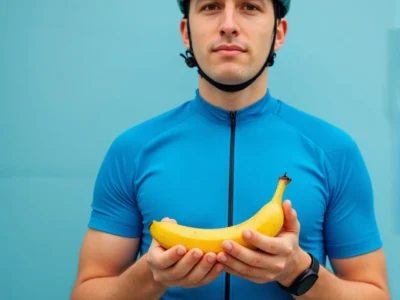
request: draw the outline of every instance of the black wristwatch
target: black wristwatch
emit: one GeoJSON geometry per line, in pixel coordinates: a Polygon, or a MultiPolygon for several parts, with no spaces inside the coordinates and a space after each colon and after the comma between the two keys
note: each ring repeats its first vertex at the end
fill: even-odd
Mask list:
{"type": "Polygon", "coordinates": [[[318,278],[319,268],[319,263],[317,259],[310,253],[308,253],[311,257],[312,261],[310,267],[297,277],[291,286],[287,287],[284,286],[279,283],[278,284],[286,291],[293,295],[298,296],[302,295],[305,293],[314,285],[318,278]]]}

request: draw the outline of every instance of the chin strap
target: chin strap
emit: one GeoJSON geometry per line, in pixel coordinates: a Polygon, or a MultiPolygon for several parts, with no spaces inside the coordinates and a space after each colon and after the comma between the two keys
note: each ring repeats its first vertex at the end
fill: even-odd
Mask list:
{"type": "Polygon", "coordinates": [[[189,68],[193,68],[197,66],[199,75],[209,82],[213,86],[225,92],[236,92],[242,90],[246,88],[250,85],[262,74],[266,67],[273,66],[276,55],[274,51],[274,47],[276,38],[277,25],[278,19],[277,17],[279,12],[277,3],[274,0],[275,22],[273,35],[273,39],[269,54],[266,61],[258,73],[249,80],[239,84],[231,85],[224,84],[217,82],[211,78],[203,71],[199,65],[196,60],[193,51],[190,49],[193,49],[192,44],[189,22],[189,18],[187,16],[188,37],[189,35],[190,50],[186,50],[185,54],[179,54],[184,58],[185,62],[189,68]]]}

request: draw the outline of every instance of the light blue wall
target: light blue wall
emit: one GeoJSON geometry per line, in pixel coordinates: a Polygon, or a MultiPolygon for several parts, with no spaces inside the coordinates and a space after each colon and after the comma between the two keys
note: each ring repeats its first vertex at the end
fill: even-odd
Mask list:
{"type": "Polygon", "coordinates": [[[393,27],[400,28],[400,1],[398,0],[392,0],[392,4],[393,10],[392,9],[393,21],[393,27]]]}
{"type": "MultiPolygon", "coordinates": [[[[139,2],[135,1],[63,1],[47,0],[27,1],[2,1],[0,12],[0,207],[2,274],[0,284],[0,299],[37,300],[68,299],[75,275],[80,244],[86,229],[94,177],[105,152],[114,137],[128,127],[175,106],[192,97],[197,81],[196,73],[185,66],[179,54],[183,50],[179,33],[179,14],[174,1],[139,2]]],[[[376,199],[376,212],[385,245],[393,299],[400,299],[400,288],[394,285],[400,281],[400,261],[394,251],[400,249],[400,232],[396,234],[400,206],[395,187],[398,183],[395,121],[397,104],[389,101],[389,92],[400,80],[389,76],[400,68],[392,65],[397,54],[389,51],[388,29],[394,24],[387,17],[388,7],[394,5],[394,0],[382,0],[380,4],[365,5],[365,0],[346,0],[328,1],[294,1],[289,19],[290,25],[287,43],[277,58],[277,64],[271,72],[271,86],[273,94],[298,107],[326,119],[347,130],[357,141],[363,152],[373,180],[376,199]]]]}

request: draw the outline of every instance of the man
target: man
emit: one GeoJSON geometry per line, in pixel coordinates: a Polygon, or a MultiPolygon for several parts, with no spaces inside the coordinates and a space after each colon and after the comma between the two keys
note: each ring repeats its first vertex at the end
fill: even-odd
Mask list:
{"type": "Polygon", "coordinates": [[[370,300],[389,299],[384,256],[381,241],[374,214],[371,182],[364,162],[356,143],[346,133],[330,124],[296,109],[273,97],[268,87],[268,68],[274,64],[275,52],[282,47],[287,31],[286,15],[290,6],[290,0],[216,0],[177,0],[182,12],[181,35],[188,54],[184,57],[189,67],[197,67],[199,74],[199,87],[193,99],[159,116],[128,129],[115,139],[107,153],[96,180],[89,228],[81,249],[78,275],[72,295],[73,300],[110,299],[311,299],[336,299],[370,300]],[[243,237],[257,247],[257,251],[250,250],[230,241],[224,241],[222,253],[203,253],[198,249],[189,250],[180,245],[166,250],[151,238],[148,227],[152,220],[162,220],[195,227],[214,228],[230,226],[246,220],[270,199],[279,177],[286,172],[292,181],[285,191],[285,223],[277,237],[267,237],[253,231],[243,231],[243,237]],[[326,257],[330,259],[335,275],[325,269],[326,257]]]}

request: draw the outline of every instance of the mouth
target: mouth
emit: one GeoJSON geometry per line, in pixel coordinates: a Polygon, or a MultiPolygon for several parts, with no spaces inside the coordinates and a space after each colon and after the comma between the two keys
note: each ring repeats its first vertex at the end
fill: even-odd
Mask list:
{"type": "Polygon", "coordinates": [[[244,53],[243,51],[235,50],[219,50],[215,52],[223,56],[236,56],[244,53]]]}
{"type": "Polygon", "coordinates": [[[242,54],[246,52],[242,47],[235,45],[223,45],[214,49],[213,52],[214,52],[220,55],[227,56],[236,56],[242,54]]]}

